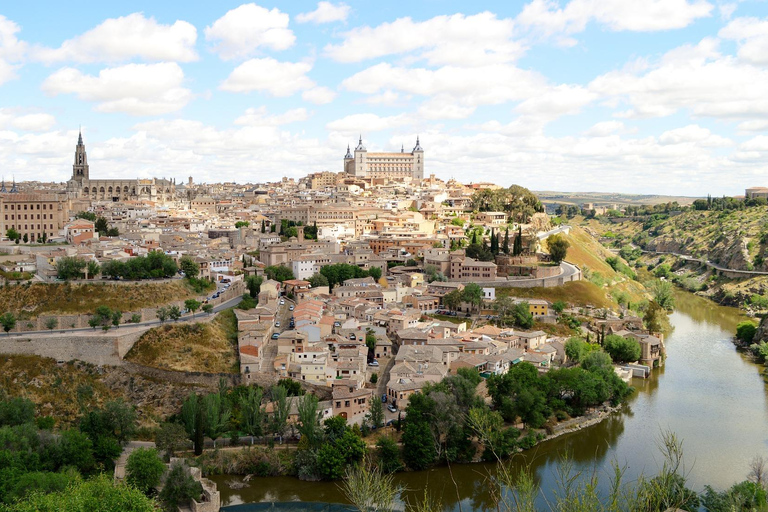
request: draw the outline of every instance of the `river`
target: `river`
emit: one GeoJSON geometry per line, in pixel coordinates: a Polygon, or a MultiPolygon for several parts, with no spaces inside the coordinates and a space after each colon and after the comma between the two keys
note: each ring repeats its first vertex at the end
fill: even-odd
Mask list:
{"type": "MultiPolygon", "coordinates": [[[[683,292],[676,292],[676,311],[669,317],[674,330],[665,341],[668,355],[664,368],[655,370],[649,380],[632,379],[637,391],[624,408],[598,425],[545,442],[514,461],[515,466],[529,465],[544,494],[555,488],[555,472],[562,453],[570,453],[578,469],[589,471],[593,469],[607,481],[612,461],[627,466],[626,477],[630,482],[641,474],[654,474],[663,462],[657,447],[662,429],[673,431],[683,440],[684,458],[690,488],[701,490],[705,484],[722,489],[746,478],[749,462],[756,455],[768,455],[768,397],[760,366],[756,365],[737,352],[731,341],[737,323],[745,318],[737,309],[718,306],[708,300],[683,292]]],[[[402,497],[407,500],[416,500],[426,488],[441,499],[446,511],[459,511],[459,496],[462,510],[485,510],[492,506],[488,476],[496,469],[494,464],[452,465],[454,484],[447,468],[441,467],[428,471],[397,474],[397,481],[408,489],[402,497]]],[[[290,477],[254,478],[246,489],[232,490],[224,483],[232,477],[213,477],[219,485],[224,505],[268,501],[306,501],[347,502],[335,482],[302,482],[290,477]]]]}

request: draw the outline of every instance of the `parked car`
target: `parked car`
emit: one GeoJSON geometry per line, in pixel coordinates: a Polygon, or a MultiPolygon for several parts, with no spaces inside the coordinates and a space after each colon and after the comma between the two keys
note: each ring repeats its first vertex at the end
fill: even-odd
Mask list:
{"type": "Polygon", "coordinates": [[[281,325],[280,321],[276,321],[275,323],[275,327],[279,328],[281,325]]]}
{"type": "Polygon", "coordinates": [[[379,365],[378,361],[376,360],[374,360],[367,364],[370,366],[378,367],[379,365]]]}
{"type": "Polygon", "coordinates": [[[294,305],[290,305],[289,307],[289,311],[294,311],[294,307],[295,309],[294,305]]]}
{"type": "Polygon", "coordinates": [[[281,333],[273,333],[271,337],[271,339],[275,340],[279,338],[280,334],[281,333]]]}
{"type": "Polygon", "coordinates": [[[391,404],[389,404],[387,408],[391,413],[397,412],[397,408],[395,405],[391,404]]]}
{"type": "Polygon", "coordinates": [[[283,305],[285,304],[285,300],[284,299],[280,299],[279,301],[279,305],[283,305]]]}
{"type": "Polygon", "coordinates": [[[385,394],[383,394],[381,400],[382,398],[382,402],[385,403],[387,402],[387,395],[385,394]]]}

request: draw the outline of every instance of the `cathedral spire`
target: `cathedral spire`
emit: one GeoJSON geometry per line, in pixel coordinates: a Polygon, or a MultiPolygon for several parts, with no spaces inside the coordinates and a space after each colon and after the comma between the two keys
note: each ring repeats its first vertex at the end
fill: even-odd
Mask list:
{"type": "Polygon", "coordinates": [[[347,151],[344,158],[346,159],[350,159],[354,157],[352,155],[351,153],[349,144],[348,143],[347,150],[347,151]]]}
{"type": "Polygon", "coordinates": [[[416,146],[415,146],[413,151],[423,151],[423,150],[420,145],[419,137],[417,134],[417,137],[416,146]]]}
{"type": "Polygon", "coordinates": [[[78,145],[83,145],[82,132],[81,128],[80,127],[78,141],[78,145]]]}
{"type": "Polygon", "coordinates": [[[10,193],[17,193],[19,192],[17,186],[15,182],[15,176],[14,176],[12,184],[12,189],[11,187],[10,193]]]}
{"type": "Polygon", "coordinates": [[[0,193],[7,193],[7,192],[4,181],[4,176],[2,179],[2,183],[0,187],[0,193]]]}

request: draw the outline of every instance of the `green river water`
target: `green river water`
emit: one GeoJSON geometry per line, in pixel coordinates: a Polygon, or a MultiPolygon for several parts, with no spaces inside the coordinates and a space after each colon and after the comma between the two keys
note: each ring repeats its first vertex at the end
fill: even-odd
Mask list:
{"type": "MultiPolygon", "coordinates": [[[[624,408],[599,424],[543,443],[512,462],[517,465],[529,464],[544,495],[555,487],[555,471],[562,453],[569,452],[578,468],[595,471],[607,480],[612,460],[627,466],[626,477],[631,482],[641,473],[654,474],[662,462],[657,446],[662,429],[673,431],[682,439],[690,487],[700,491],[706,484],[722,489],[744,479],[748,472],[748,463],[756,455],[768,455],[768,394],[760,373],[762,369],[737,352],[731,341],[737,323],[744,318],[737,309],[720,307],[705,299],[680,291],[676,296],[676,311],[669,317],[674,329],[666,341],[668,356],[664,368],[655,370],[649,380],[632,379],[637,391],[624,408]]],[[[495,464],[452,465],[453,480],[447,468],[441,467],[428,471],[397,474],[397,481],[408,489],[402,498],[414,500],[423,495],[424,488],[440,498],[447,512],[462,510],[485,510],[493,507],[488,476],[495,471],[495,464]]],[[[213,477],[221,490],[224,505],[268,501],[346,502],[343,495],[334,482],[303,482],[291,477],[253,478],[248,488],[233,490],[225,484],[232,476],[213,477]]]]}

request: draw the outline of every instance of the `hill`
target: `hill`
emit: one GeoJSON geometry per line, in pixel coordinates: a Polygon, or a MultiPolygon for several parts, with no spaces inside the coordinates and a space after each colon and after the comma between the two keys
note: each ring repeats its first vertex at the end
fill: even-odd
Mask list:
{"type": "Polygon", "coordinates": [[[126,356],[126,360],[153,367],[170,370],[192,372],[225,373],[235,373],[239,372],[237,352],[237,326],[234,314],[230,309],[218,314],[212,322],[169,324],[151,329],[143,334],[126,356]]]}
{"type": "Polygon", "coordinates": [[[174,301],[186,299],[197,296],[181,279],[169,282],[157,283],[152,282],[123,284],[109,283],[41,283],[0,286],[0,312],[11,311],[29,318],[52,313],[67,314],[92,313],[98,306],[103,305],[123,311],[136,311],[142,308],[159,306],[174,301]]]}

